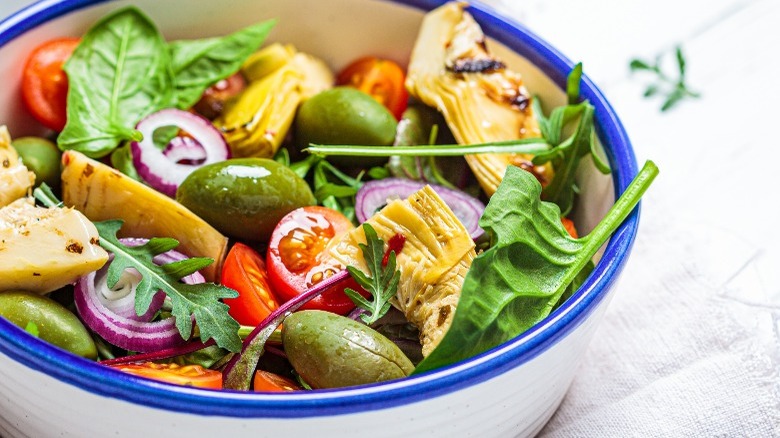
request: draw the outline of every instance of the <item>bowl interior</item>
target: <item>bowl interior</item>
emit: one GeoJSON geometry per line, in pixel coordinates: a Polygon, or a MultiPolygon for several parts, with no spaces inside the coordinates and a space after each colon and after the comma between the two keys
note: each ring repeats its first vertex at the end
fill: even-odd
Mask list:
{"type": "MultiPolygon", "coordinates": [[[[425,11],[443,2],[429,1],[330,0],[326,2],[301,0],[234,0],[230,2],[216,2],[212,0],[141,0],[129,1],[52,0],[40,2],[0,25],[0,75],[5,81],[0,90],[0,124],[8,124],[12,136],[40,134],[41,130],[29,117],[21,102],[19,86],[24,60],[32,48],[49,38],[81,35],[92,24],[111,10],[133,4],[149,15],[168,39],[216,36],[271,18],[278,20],[269,40],[294,44],[298,49],[321,57],[335,70],[357,57],[368,55],[387,57],[406,65],[425,11]]],[[[474,14],[491,40],[491,48],[515,70],[521,72],[529,90],[540,97],[547,108],[565,103],[565,95],[561,88],[572,63],[522,28],[490,14],[489,9],[477,5],[474,14]]],[[[619,122],[599,91],[586,78],[582,93],[596,105],[598,130],[614,172],[611,176],[602,176],[591,166],[583,166],[580,176],[582,195],[575,214],[578,227],[585,233],[598,222],[636,171],[636,164],[627,139],[619,122]]],[[[633,215],[607,248],[607,254],[592,277],[571,302],[555,312],[547,322],[521,336],[503,349],[518,349],[511,358],[513,367],[534,357],[547,339],[553,341],[588,315],[588,308],[601,298],[587,296],[601,293],[605,282],[613,281],[633,240],[637,217],[633,215]]],[[[0,320],[0,352],[9,345],[28,345],[16,357],[45,372],[56,374],[55,367],[32,363],[36,354],[53,358],[55,363],[79,371],[74,378],[63,373],[61,379],[81,379],[79,384],[87,384],[91,376],[98,376],[91,384],[99,391],[105,380],[113,380],[133,390],[158,395],[171,387],[125,376],[63,353],[36,340],[19,340],[24,333],[0,320]]],[[[460,365],[398,383],[371,386],[368,391],[408,390],[411,384],[437,391],[436,379],[457,379],[469,385],[491,375],[478,372],[480,367],[498,370],[487,356],[460,365]],[[467,380],[457,378],[457,374],[467,369],[476,369],[467,380]]],[[[236,400],[240,396],[176,389],[180,396],[236,400]]],[[[355,394],[363,390],[325,391],[324,398],[355,394]]],[[[273,397],[246,394],[260,400],[281,400],[273,397]]]]}

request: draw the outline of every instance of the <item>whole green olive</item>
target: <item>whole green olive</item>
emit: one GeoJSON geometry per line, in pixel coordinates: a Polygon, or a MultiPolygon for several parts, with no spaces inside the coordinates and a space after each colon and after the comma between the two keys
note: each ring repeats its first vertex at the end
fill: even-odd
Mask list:
{"type": "Polygon", "coordinates": [[[191,173],[178,188],[175,199],[221,232],[231,237],[245,240],[260,241],[267,241],[279,220],[291,211],[303,206],[314,205],[316,201],[307,183],[288,167],[269,159],[257,158],[232,159],[203,166],[191,173]]]}
{"type": "Polygon", "coordinates": [[[79,356],[91,359],[97,359],[97,350],[94,342],[88,331],[81,322],[78,317],[54,300],[36,293],[21,291],[2,291],[0,295],[0,316],[4,317],[14,324],[25,329],[32,324],[37,331],[39,338],[79,356]]]}
{"type": "Polygon", "coordinates": [[[44,138],[36,137],[21,137],[12,141],[12,145],[22,159],[22,163],[31,171],[35,174],[36,180],[36,186],[44,182],[51,187],[56,188],[60,186],[60,170],[61,152],[54,143],[44,138]]]}
{"type": "MultiPolygon", "coordinates": [[[[317,94],[300,105],[295,120],[295,140],[300,150],[306,147],[311,143],[322,144],[387,145],[391,145],[395,138],[397,122],[391,112],[369,95],[352,87],[336,87],[317,94]]],[[[367,166],[381,164],[387,158],[345,157],[329,157],[330,162],[347,166],[367,166]]]]}
{"type": "Polygon", "coordinates": [[[316,310],[307,310],[294,313],[285,319],[282,330],[284,348],[290,362],[297,373],[313,388],[334,388],[373,383],[401,378],[409,375],[414,370],[414,365],[393,342],[369,327],[352,319],[328,312],[316,310]]]}

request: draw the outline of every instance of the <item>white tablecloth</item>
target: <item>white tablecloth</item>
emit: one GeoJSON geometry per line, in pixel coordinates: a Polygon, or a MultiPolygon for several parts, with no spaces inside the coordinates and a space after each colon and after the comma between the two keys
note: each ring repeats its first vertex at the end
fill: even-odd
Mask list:
{"type": "MultiPolygon", "coordinates": [[[[780,148],[774,128],[778,125],[780,94],[780,59],[775,42],[780,41],[780,3],[776,0],[658,0],[651,2],[608,0],[587,2],[570,0],[489,0],[489,4],[531,28],[573,60],[584,62],[585,72],[601,87],[620,115],[632,139],[640,161],[651,157],[660,167],[661,174],[644,198],[640,234],[616,295],[565,400],[541,435],[547,437],[596,436],[780,436],[780,235],[777,184],[780,148]],[[702,93],[702,99],[687,101],[672,111],[660,113],[660,101],[641,98],[647,77],[629,74],[628,63],[635,55],[649,60],[671,51],[678,42],[684,45],[691,87],[702,93]]],[[[0,18],[30,1],[26,0],[1,0],[0,18]]]]}

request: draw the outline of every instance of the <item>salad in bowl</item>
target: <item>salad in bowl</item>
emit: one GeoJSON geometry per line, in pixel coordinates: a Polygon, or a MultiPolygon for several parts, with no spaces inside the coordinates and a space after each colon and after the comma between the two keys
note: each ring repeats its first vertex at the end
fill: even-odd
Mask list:
{"type": "MultiPolygon", "coordinates": [[[[182,401],[210,400],[182,412],[230,417],[231,404],[248,402],[236,416],[257,419],[290,417],[277,409],[295,405],[303,418],[316,419],[346,405],[341,414],[372,413],[453,393],[436,383],[501,355],[503,350],[588,299],[582,290],[599,279],[602,254],[613,233],[622,228],[658,171],[652,162],[622,181],[618,199],[600,215],[587,215],[584,194],[613,175],[616,160],[609,144],[603,149],[603,107],[582,94],[592,92],[579,63],[565,70],[564,99],[547,99],[525,83],[525,73],[511,66],[502,47],[489,41],[477,17],[484,13],[460,1],[437,4],[422,16],[408,58],[400,59],[368,52],[350,54],[338,67],[324,54],[279,37],[278,29],[296,25],[276,16],[217,37],[169,39],[140,6],[113,7],[79,36],[60,35],[39,42],[26,55],[19,90],[28,120],[17,137],[14,126],[0,128],[0,330],[17,341],[43,343],[75,367],[102,380],[90,392],[109,398],[113,388],[129,388],[131,403],[177,411],[182,401]],[[388,406],[373,407],[385,396],[397,399],[388,406]],[[148,401],[157,390],[172,398],[148,401]]],[[[478,383],[516,366],[506,362],[493,365],[478,383]]]]}

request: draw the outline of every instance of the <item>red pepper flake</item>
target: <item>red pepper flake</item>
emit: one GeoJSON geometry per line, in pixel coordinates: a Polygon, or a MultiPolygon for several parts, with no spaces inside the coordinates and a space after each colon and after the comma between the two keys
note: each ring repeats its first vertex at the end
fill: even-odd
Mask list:
{"type": "Polygon", "coordinates": [[[382,262],[383,267],[387,265],[389,256],[391,252],[395,252],[397,256],[402,250],[406,240],[405,236],[399,233],[397,233],[389,239],[388,243],[388,247],[383,257],[382,262]]]}

